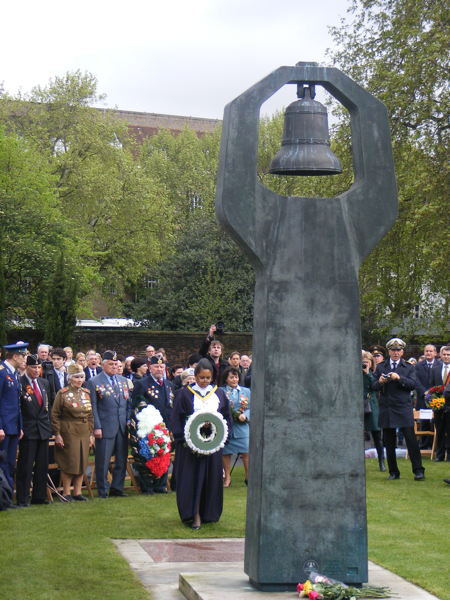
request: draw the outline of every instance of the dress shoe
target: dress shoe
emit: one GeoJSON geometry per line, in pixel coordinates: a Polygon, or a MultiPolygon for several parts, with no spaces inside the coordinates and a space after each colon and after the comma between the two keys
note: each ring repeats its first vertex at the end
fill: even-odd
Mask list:
{"type": "Polygon", "coordinates": [[[118,489],[111,488],[109,491],[109,496],[112,497],[126,497],[129,495],[127,494],[121,490],[116,490],[118,489]]]}
{"type": "Polygon", "coordinates": [[[46,505],[50,504],[50,501],[48,499],[38,500],[33,500],[32,498],[31,503],[32,504],[42,505],[46,505]]]}
{"type": "Polygon", "coordinates": [[[416,481],[420,481],[425,479],[425,476],[423,472],[418,472],[414,474],[414,480],[416,481]]]}
{"type": "Polygon", "coordinates": [[[400,474],[390,474],[387,478],[387,480],[395,480],[400,478],[400,474]]]}
{"type": "Polygon", "coordinates": [[[443,480],[445,483],[450,485],[450,479],[443,479],[443,480]]]}
{"type": "Polygon", "coordinates": [[[24,508],[29,506],[29,504],[25,503],[19,503],[17,504],[11,504],[8,508],[16,509],[20,508],[24,508]]]}
{"type": "Polygon", "coordinates": [[[155,489],[154,492],[158,494],[168,494],[168,490],[166,488],[162,488],[160,489],[155,489]]]}
{"type": "Polygon", "coordinates": [[[72,502],[73,500],[72,496],[69,494],[67,495],[63,495],[63,499],[64,498],[66,502],[72,502]]]}
{"type": "Polygon", "coordinates": [[[78,495],[73,495],[72,497],[74,501],[87,501],[87,498],[80,494],[78,495]]]}

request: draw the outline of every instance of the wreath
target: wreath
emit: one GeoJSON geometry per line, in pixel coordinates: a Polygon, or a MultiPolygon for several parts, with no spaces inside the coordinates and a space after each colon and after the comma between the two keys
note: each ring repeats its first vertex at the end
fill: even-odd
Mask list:
{"type": "Polygon", "coordinates": [[[171,445],[169,432],[164,423],[160,412],[153,405],[148,405],[136,415],[137,426],[136,431],[136,435],[130,437],[133,455],[137,461],[145,465],[155,478],[160,478],[168,471],[170,464],[170,455],[171,445]]]}
{"type": "Polygon", "coordinates": [[[228,427],[226,422],[222,415],[218,412],[199,411],[192,414],[188,419],[185,425],[184,432],[185,439],[188,446],[194,453],[205,455],[210,455],[215,453],[224,447],[228,434],[228,427]]]}

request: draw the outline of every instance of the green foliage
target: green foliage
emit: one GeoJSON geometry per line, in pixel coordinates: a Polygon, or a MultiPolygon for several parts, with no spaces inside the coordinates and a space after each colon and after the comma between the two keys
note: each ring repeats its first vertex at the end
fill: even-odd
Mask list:
{"type": "Polygon", "coordinates": [[[76,248],[78,242],[64,221],[54,189],[54,178],[44,157],[38,152],[26,140],[6,135],[0,128],[0,213],[1,217],[0,234],[3,252],[4,307],[7,320],[29,318],[38,320],[42,306],[43,294],[43,286],[51,273],[61,250],[68,241],[76,248]]]}
{"type": "Polygon", "coordinates": [[[174,242],[174,253],[158,264],[152,272],[152,276],[157,282],[156,286],[142,292],[138,302],[129,308],[130,315],[148,327],[159,329],[178,330],[204,330],[210,323],[223,320],[228,331],[250,331],[252,326],[253,308],[254,271],[237,246],[219,230],[214,221],[205,218],[202,209],[197,209],[199,214],[193,215],[184,223],[182,229],[174,242]]]}
{"type": "Polygon", "coordinates": [[[71,344],[76,323],[76,314],[78,291],[78,285],[77,274],[69,269],[65,264],[63,251],[61,253],[57,263],[55,272],[48,286],[47,296],[44,303],[44,309],[45,339],[51,340],[54,346],[62,347],[67,344],[71,344]]]}
{"type": "MultiPolygon", "coordinates": [[[[23,195],[22,204],[10,207],[14,212],[34,206],[35,198],[42,195],[41,186],[46,185],[47,194],[54,204],[53,215],[47,215],[44,201],[44,215],[32,219],[33,227],[23,223],[16,230],[20,238],[25,230],[32,236],[42,237],[53,248],[42,254],[39,244],[34,247],[45,266],[45,272],[39,272],[40,290],[45,289],[55,269],[61,246],[70,265],[76,265],[78,284],[76,304],[84,296],[84,312],[89,313],[89,300],[101,288],[113,311],[120,309],[127,288],[142,278],[148,264],[161,256],[162,241],[170,238],[170,216],[164,210],[166,205],[164,191],[156,186],[151,176],[140,167],[135,146],[129,136],[126,124],[112,117],[112,113],[89,107],[103,99],[97,93],[97,80],[90,74],[77,71],[52,79],[46,87],[36,87],[28,94],[13,98],[3,94],[0,98],[0,120],[11,139],[23,139],[30,157],[34,157],[33,175],[27,183],[28,193],[23,195]],[[48,230],[55,222],[60,230],[58,236],[48,230]]],[[[13,288],[17,317],[36,318],[37,306],[42,303],[43,297],[28,297],[26,303],[13,288]]],[[[13,191],[16,169],[9,169],[5,160],[5,170],[1,169],[6,197],[19,201],[13,191]]],[[[22,271],[30,266],[22,264],[23,254],[20,264],[14,264],[7,276],[23,279],[22,271]]],[[[15,213],[14,219],[22,218],[15,213]]]]}
{"type": "MultiPolygon", "coordinates": [[[[388,335],[395,326],[411,334],[419,328],[442,331],[448,326],[449,308],[448,301],[449,291],[448,266],[450,258],[449,229],[448,163],[449,119],[448,52],[450,36],[448,7],[440,0],[354,0],[349,12],[349,18],[331,30],[337,50],[330,53],[336,65],[386,104],[390,120],[399,196],[399,217],[395,226],[366,260],[360,273],[362,319],[365,335],[388,335]],[[420,319],[412,319],[413,309],[420,305],[420,319]]],[[[348,128],[340,124],[336,137],[348,136],[348,128]]]]}

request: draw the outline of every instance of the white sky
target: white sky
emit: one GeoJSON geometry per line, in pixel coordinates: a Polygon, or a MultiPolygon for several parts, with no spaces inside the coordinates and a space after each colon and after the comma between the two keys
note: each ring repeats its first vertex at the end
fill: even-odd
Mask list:
{"type": "MultiPolygon", "coordinates": [[[[45,86],[50,78],[78,69],[92,73],[99,82],[98,91],[107,95],[106,106],[137,111],[215,118],[222,118],[224,105],[280,65],[293,65],[299,61],[313,61],[326,64],[325,49],[333,45],[327,27],[338,24],[350,5],[350,0],[168,0],[129,0],[124,2],[100,0],[70,2],[62,0],[15,0],[2,5],[2,26],[0,36],[0,82],[9,93],[28,91],[35,85],[45,86]]],[[[267,103],[266,113],[296,100],[294,86],[286,86],[267,103]]]]}

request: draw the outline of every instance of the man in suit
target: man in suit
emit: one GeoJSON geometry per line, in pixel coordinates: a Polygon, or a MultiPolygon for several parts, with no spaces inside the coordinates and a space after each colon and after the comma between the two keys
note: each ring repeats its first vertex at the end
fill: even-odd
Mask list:
{"type": "Polygon", "coordinates": [[[28,355],[26,359],[26,368],[25,373],[20,379],[21,388],[20,397],[20,405],[22,416],[24,434],[19,443],[19,452],[16,476],[16,497],[18,506],[28,506],[31,481],[33,479],[31,504],[48,504],[46,497],[49,448],[49,439],[52,434],[49,413],[49,383],[39,376],[39,361],[37,355],[28,355]]]}
{"type": "Polygon", "coordinates": [[[67,385],[67,373],[64,364],[66,357],[65,351],[61,348],[56,348],[51,351],[50,356],[51,360],[46,360],[41,363],[42,371],[42,377],[47,380],[49,387],[49,400],[50,412],[53,405],[57,392],[67,385]]]}
{"type": "MultiPolygon", "coordinates": [[[[165,366],[164,359],[156,354],[150,358],[150,371],[149,375],[140,380],[136,381],[132,396],[133,407],[135,412],[139,412],[144,407],[150,404],[154,406],[160,413],[165,424],[170,431],[171,429],[171,418],[173,394],[170,382],[164,378],[165,366]]],[[[168,475],[167,473],[158,479],[154,479],[146,468],[140,469],[140,465],[136,464],[140,476],[141,490],[145,493],[149,494],[156,493],[167,493],[167,483],[168,475]]]]}
{"type": "Polygon", "coordinates": [[[379,364],[375,372],[375,380],[372,384],[372,389],[380,392],[379,405],[380,411],[379,420],[380,426],[383,430],[383,441],[386,448],[386,453],[389,470],[389,480],[400,479],[400,474],[396,459],[396,428],[400,428],[404,436],[412,466],[415,481],[424,480],[424,471],[420,451],[414,431],[413,408],[411,394],[416,385],[414,374],[414,367],[402,359],[406,343],[399,338],[393,338],[387,342],[386,347],[389,353],[389,358],[379,364]]]}
{"type": "Polygon", "coordinates": [[[87,365],[84,369],[85,377],[86,382],[91,378],[97,375],[102,372],[102,368],[98,364],[98,360],[97,354],[95,350],[89,350],[86,354],[86,361],[87,365]]]}
{"type": "Polygon", "coordinates": [[[109,496],[126,496],[123,490],[128,452],[128,443],[127,426],[130,410],[130,404],[128,382],[123,376],[117,374],[117,353],[108,349],[103,355],[102,360],[103,371],[87,381],[87,386],[90,392],[92,408],[94,417],[95,457],[96,483],[99,497],[106,498],[108,494],[107,474],[111,456],[115,455],[115,460],[111,485],[109,489],[109,496]]]}
{"type": "MultiPolygon", "coordinates": [[[[450,403],[446,402],[444,409],[434,412],[434,419],[436,439],[436,456],[435,461],[439,462],[445,460],[445,455],[447,455],[447,461],[450,461],[450,403]]],[[[436,364],[431,370],[430,387],[439,386],[447,386],[450,382],[450,346],[443,346],[440,351],[442,362],[436,364]]]]}
{"type": "MultiPolygon", "coordinates": [[[[417,396],[416,409],[420,410],[426,408],[424,396],[425,392],[431,387],[431,374],[434,367],[442,362],[437,358],[437,348],[432,344],[427,344],[424,348],[424,352],[425,360],[418,363],[415,368],[416,388],[417,396]]],[[[432,431],[433,427],[432,422],[428,420],[421,420],[421,430],[432,431]]],[[[421,447],[424,448],[431,448],[432,441],[430,437],[426,437],[421,447]]]]}
{"type": "Polygon", "coordinates": [[[24,342],[3,346],[5,353],[5,359],[0,365],[0,466],[12,491],[14,487],[13,477],[15,469],[17,448],[19,440],[23,435],[21,415],[19,401],[20,387],[18,369],[24,369],[28,344],[24,342]]]}

